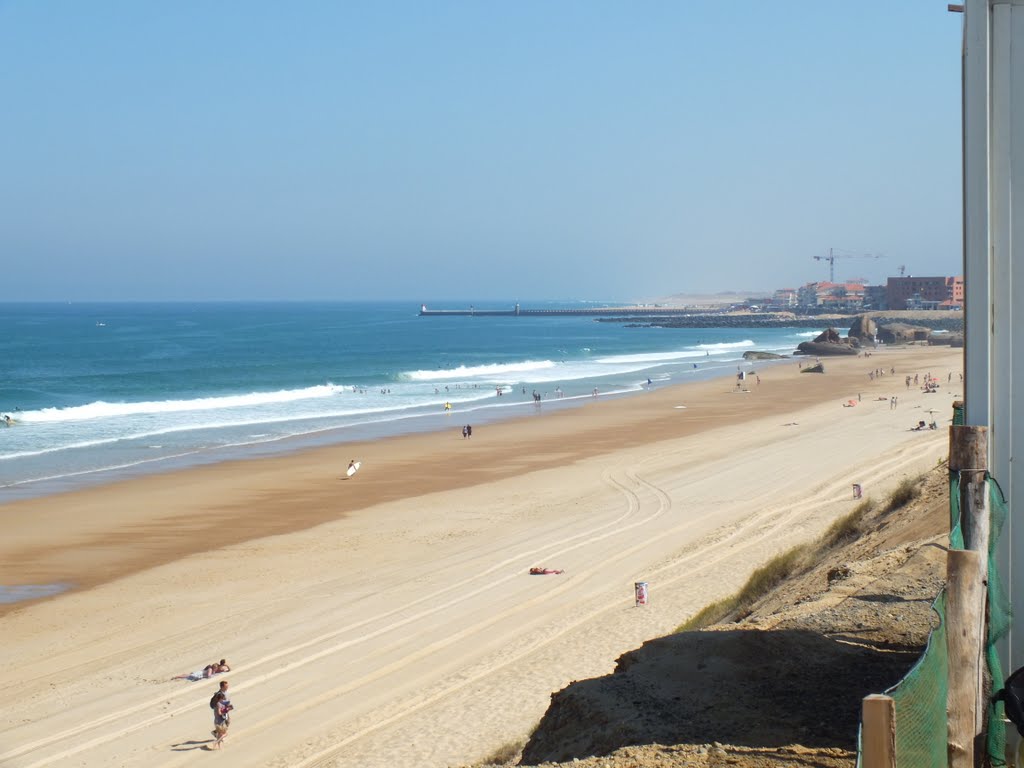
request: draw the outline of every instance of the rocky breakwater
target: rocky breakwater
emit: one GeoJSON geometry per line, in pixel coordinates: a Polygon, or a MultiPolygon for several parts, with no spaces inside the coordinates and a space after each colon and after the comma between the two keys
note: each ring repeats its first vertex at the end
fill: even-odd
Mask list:
{"type": "MultiPolygon", "coordinates": [[[[929,345],[947,345],[953,347],[963,347],[964,343],[962,329],[944,329],[938,333],[933,328],[904,322],[891,322],[878,325],[874,336],[882,343],[891,345],[923,342],[929,345]]],[[[856,324],[851,330],[852,337],[856,324]]]]}
{"type": "Polygon", "coordinates": [[[847,334],[849,338],[856,339],[859,344],[873,347],[878,330],[875,320],[870,315],[861,315],[855,318],[847,334]]]}
{"type": "Polygon", "coordinates": [[[677,314],[668,314],[652,318],[643,322],[636,322],[635,318],[616,316],[608,316],[596,318],[596,322],[622,323],[624,327],[635,328],[657,327],[672,328],[804,328],[819,329],[831,322],[836,322],[836,316],[826,320],[813,316],[797,316],[790,312],[776,313],[733,313],[713,312],[691,313],[680,310],[677,314]]]}
{"type": "Polygon", "coordinates": [[[935,334],[934,332],[928,337],[927,342],[929,346],[949,346],[955,348],[962,348],[964,345],[964,338],[962,334],[954,333],[935,334]]]}
{"type": "Polygon", "coordinates": [[[813,340],[800,343],[797,348],[797,354],[816,356],[828,356],[857,355],[860,351],[860,341],[854,337],[843,338],[834,328],[828,328],[813,340]]]}
{"type": "Polygon", "coordinates": [[[911,343],[917,341],[921,342],[926,341],[932,333],[931,329],[926,327],[904,323],[897,322],[878,326],[877,337],[878,341],[890,345],[911,343]]]}

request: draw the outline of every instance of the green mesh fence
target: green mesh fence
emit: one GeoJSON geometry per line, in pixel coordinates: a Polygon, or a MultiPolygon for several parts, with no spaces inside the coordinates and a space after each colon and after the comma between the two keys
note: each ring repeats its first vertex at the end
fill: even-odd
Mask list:
{"type": "MultiPolygon", "coordinates": [[[[926,648],[920,659],[901,681],[885,692],[894,699],[896,723],[896,761],[898,768],[945,768],[947,764],[947,733],[946,702],[948,686],[948,665],[945,616],[946,597],[944,590],[932,605],[938,623],[930,634],[926,648]]],[[[1010,604],[995,563],[996,544],[1007,516],[1007,506],[997,483],[989,477],[988,482],[991,533],[988,557],[988,630],[985,649],[987,689],[990,693],[993,680],[996,688],[1001,687],[1004,678],[995,645],[1008,631],[1010,623],[1010,604]]],[[[1005,724],[1003,720],[1003,704],[989,705],[986,715],[988,764],[995,766],[1005,765],[1005,724]]],[[[958,474],[950,473],[950,548],[963,549],[964,543],[960,522],[960,479],[958,474]]],[[[859,744],[857,765],[861,765],[862,756],[859,744]]]]}
{"type": "MultiPolygon", "coordinates": [[[[1004,638],[1009,631],[1011,620],[1011,604],[996,563],[997,544],[1008,515],[1008,506],[996,480],[989,478],[989,491],[991,535],[988,556],[988,633],[985,650],[985,657],[992,685],[987,689],[990,695],[994,689],[1001,688],[1005,678],[996,647],[997,642],[1004,638]]],[[[1006,728],[1003,703],[989,705],[987,750],[993,765],[1005,765],[1006,728]]]]}
{"type": "Polygon", "coordinates": [[[932,605],[938,617],[938,626],[931,631],[925,651],[917,663],[898,684],[885,692],[894,699],[896,719],[896,763],[899,768],[945,768],[947,764],[947,729],[946,706],[948,683],[948,662],[946,641],[945,603],[947,599],[943,591],[932,605]]]}

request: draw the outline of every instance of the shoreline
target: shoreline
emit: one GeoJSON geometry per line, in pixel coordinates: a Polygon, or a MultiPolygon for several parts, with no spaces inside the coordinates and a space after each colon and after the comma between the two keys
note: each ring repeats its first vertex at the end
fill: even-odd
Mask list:
{"type": "MultiPolygon", "coordinates": [[[[111,531],[121,516],[100,508],[119,505],[121,496],[131,499],[153,493],[165,498],[182,478],[195,478],[199,484],[209,484],[216,493],[240,491],[234,480],[254,471],[263,475],[265,467],[278,476],[300,474],[304,465],[331,468],[337,466],[337,471],[318,480],[349,482],[343,473],[350,456],[385,460],[391,452],[424,456],[437,452],[439,439],[458,443],[461,425],[454,420],[465,412],[430,415],[420,430],[374,436],[371,425],[368,438],[343,440],[325,435],[308,446],[281,445],[279,440],[264,452],[257,446],[240,447],[236,455],[220,456],[201,463],[191,461],[154,472],[148,469],[137,474],[112,469],[98,474],[97,482],[12,500],[0,505],[0,519],[7,525],[20,514],[46,515],[45,507],[67,501],[77,513],[95,515],[109,523],[111,531]]],[[[130,558],[121,568],[98,562],[87,572],[74,573],[40,564],[36,548],[28,556],[8,553],[0,542],[0,587],[7,591],[40,590],[41,596],[0,603],[0,617],[12,609],[82,589],[88,589],[166,561],[259,538],[308,529],[374,503],[383,503],[405,497],[374,486],[373,492],[347,495],[332,512],[312,513],[286,520],[248,517],[236,506],[229,515],[231,521],[248,525],[247,530],[234,533],[223,530],[224,516],[204,523],[202,514],[194,510],[185,517],[165,514],[162,518],[201,537],[202,545],[184,544],[161,557],[146,545],[151,538],[165,535],[150,525],[135,534],[146,550],[146,557],[130,558]],[[11,583],[15,573],[34,573],[30,582],[11,583]]],[[[480,444],[481,427],[508,427],[515,439],[532,439],[530,422],[545,420],[543,432],[560,427],[547,421],[565,413],[644,397],[675,398],[699,389],[702,396],[730,388],[735,378],[728,374],[651,389],[584,397],[546,400],[539,408],[530,402],[516,403],[524,412],[492,411],[474,424],[476,445],[480,444]]],[[[476,483],[466,472],[448,473],[447,482],[428,482],[432,492],[439,486],[449,491],[476,483]]],[[[489,458],[496,463],[489,471],[490,478],[502,478],[527,470],[520,462],[501,471],[491,445],[489,458]]],[[[805,364],[806,359],[798,357],[787,360],[753,361],[762,370],[789,363],[805,364]]],[[[619,446],[646,443],[633,432],[619,446]]],[[[449,453],[438,461],[442,464],[458,454],[449,453]]],[[[364,483],[369,473],[364,471],[358,480],[364,483]]],[[[55,526],[69,522],[54,519],[55,526]]]]}
{"type": "MultiPolygon", "coordinates": [[[[367,443],[401,436],[441,432],[448,428],[446,422],[460,414],[471,421],[488,424],[511,420],[536,417],[540,411],[532,400],[520,399],[518,393],[512,392],[505,398],[513,402],[495,402],[496,397],[467,402],[450,412],[415,410],[385,420],[370,420],[256,442],[246,442],[192,451],[181,455],[141,460],[125,465],[15,482],[0,488],[3,498],[0,505],[112,485],[123,481],[176,472],[227,462],[279,457],[325,447],[367,443]]],[[[684,386],[730,376],[733,366],[776,365],[780,360],[748,361],[736,359],[691,372],[695,378],[655,384],[654,390],[670,386],[684,386]]],[[[546,391],[542,406],[545,411],[582,407],[594,401],[589,393],[579,393],[559,398],[546,391]]],[[[638,385],[600,393],[600,400],[646,395],[651,389],[638,385]]]]}
{"type": "Polygon", "coordinates": [[[863,483],[865,496],[883,498],[900,480],[934,466],[946,452],[946,430],[911,432],[919,418],[949,423],[962,357],[946,348],[911,347],[828,361],[826,375],[798,373],[796,361],[758,370],[763,381],[738,394],[728,378],[677,386],[477,428],[467,441],[458,430],[385,439],[360,446],[330,446],[291,456],[231,462],[0,507],[7,537],[0,543],[0,581],[55,581],[52,576],[75,574],[77,588],[58,597],[5,607],[0,687],[10,705],[0,723],[0,758],[29,768],[71,761],[81,765],[181,766],[209,731],[208,685],[169,680],[219,657],[229,659],[236,714],[231,745],[217,758],[227,766],[269,765],[395,768],[467,764],[528,731],[547,707],[551,692],[572,681],[607,673],[621,653],[669,631],[709,602],[733,593],[760,564],[795,544],[812,539],[855,506],[849,483],[863,483]],[[938,395],[904,388],[904,374],[942,373],[938,395]],[[634,608],[633,582],[650,582],[650,605],[634,608]],[[353,480],[339,480],[351,457],[364,462],[353,480]],[[565,570],[561,575],[529,576],[533,565],[565,570]],[[884,367],[898,374],[869,381],[867,370],[884,367]],[[861,394],[860,406],[841,407],[861,394]]]}
{"type": "MultiPolygon", "coordinates": [[[[393,486],[373,479],[374,465],[389,467],[389,453],[425,457],[434,454],[436,463],[447,466],[442,475],[415,468],[416,459],[402,461],[400,472],[421,481],[418,492],[459,489],[482,482],[475,473],[451,464],[465,453],[459,446],[461,423],[454,424],[457,413],[434,416],[432,422],[452,421],[450,428],[437,423],[419,431],[341,442],[335,440],[309,447],[281,447],[259,456],[246,451],[235,457],[133,476],[120,476],[92,485],[0,504],[0,520],[11,531],[21,515],[43,517],[58,529],[69,524],[80,529],[85,550],[110,548],[96,539],[126,524],[137,526],[134,537],[141,545],[138,557],[123,552],[115,559],[84,557],[69,566],[64,564],[76,559],[72,548],[37,538],[34,546],[20,553],[0,543],[0,585],[6,588],[67,586],[56,594],[89,588],[151,566],[192,554],[255,539],[306,529],[372,505],[408,497],[409,485],[393,486]],[[288,488],[298,476],[312,483],[340,483],[345,495],[330,500],[330,507],[305,510],[286,519],[275,515],[247,514],[242,499],[258,493],[272,494],[275,483],[288,488]],[[181,502],[184,512],[171,511],[168,504],[179,482],[200,485],[217,497],[217,514],[209,514],[203,501],[181,502]],[[155,495],[162,500],[157,519],[141,523],[130,507],[138,497],[155,495]],[[352,493],[342,472],[353,456],[368,466],[352,484],[352,493]],[[163,523],[178,527],[173,546],[162,546],[155,541],[167,539],[163,523]],[[257,473],[262,481],[248,491],[241,484],[257,473]],[[77,521],[49,509],[67,505],[77,521]],[[49,548],[51,557],[40,554],[49,548]],[[96,524],[83,523],[82,516],[96,524]]],[[[577,460],[608,450],[647,444],[654,438],[666,437],[650,431],[656,417],[648,406],[668,409],[668,401],[698,399],[697,409],[706,408],[723,392],[732,393],[733,376],[724,376],[571,402],[551,400],[529,413],[497,414],[492,421],[479,420],[472,445],[481,446],[481,425],[501,440],[542,456],[549,452],[550,432],[560,433],[566,420],[582,410],[594,423],[628,428],[610,441],[588,439],[587,450],[577,452],[577,460]],[[624,424],[624,417],[638,420],[634,425],[624,424]]],[[[501,445],[487,440],[487,481],[541,468],[543,462],[521,458],[502,467],[501,445]]],[[[781,404],[787,413],[804,405],[804,397],[828,388],[832,379],[815,380],[816,374],[803,374],[812,378],[799,397],[787,397],[781,404]]],[[[785,370],[787,366],[803,367],[809,359],[798,357],[785,360],[753,362],[762,371],[785,370]]],[[[718,420],[735,422],[757,414],[740,393],[740,406],[718,420]]],[[[869,358],[829,358],[829,370],[841,359],[845,365],[869,365],[869,358]]],[[[687,422],[676,437],[701,432],[701,423],[687,422]]],[[[38,599],[0,604],[0,616],[14,608],[38,599]]],[[[887,359],[906,350],[935,349],[908,347],[887,349],[887,359]]],[[[579,430],[587,437],[595,433],[597,425],[579,430]]],[[[276,505],[291,508],[286,499],[278,499],[276,505]]]]}

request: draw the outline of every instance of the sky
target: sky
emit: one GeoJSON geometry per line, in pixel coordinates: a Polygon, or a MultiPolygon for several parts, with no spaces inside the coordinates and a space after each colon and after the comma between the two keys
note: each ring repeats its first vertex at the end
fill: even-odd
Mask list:
{"type": "Polygon", "coordinates": [[[890,274],[951,275],[962,273],[960,93],[961,15],[947,12],[945,0],[907,0],[878,4],[825,0],[650,2],[349,2],[0,0],[0,259],[7,301],[305,300],[514,301],[574,299],[648,301],[675,294],[767,291],[829,278],[828,253],[834,249],[836,278],[883,282],[890,274]]]}

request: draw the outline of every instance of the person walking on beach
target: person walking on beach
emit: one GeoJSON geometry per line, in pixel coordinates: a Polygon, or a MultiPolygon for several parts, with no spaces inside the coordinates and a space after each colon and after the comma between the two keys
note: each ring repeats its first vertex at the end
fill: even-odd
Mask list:
{"type": "Polygon", "coordinates": [[[464,425],[462,429],[462,435],[465,440],[468,436],[468,425],[464,425]]]}
{"type": "Polygon", "coordinates": [[[217,691],[211,700],[210,705],[213,710],[214,716],[214,728],[211,733],[215,739],[214,746],[219,750],[225,740],[230,722],[230,712],[233,708],[223,692],[217,691]]]}
{"type": "Polygon", "coordinates": [[[471,438],[472,436],[472,426],[467,424],[466,428],[467,438],[471,438]]]}
{"type": "Polygon", "coordinates": [[[223,694],[225,702],[230,708],[231,703],[228,697],[229,682],[226,680],[224,680],[219,683],[219,688],[218,692],[223,694]]]}
{"type": "Polygon", "coordinates": [[[220,682],[219,689],[210,700],[210,706],[214,714],[214,729],[211,734],[215,737],[215,745],[219,750],[226,737],[230,722],[230,712],[234,709],[228,697],[228,680],[220,682]]]}

